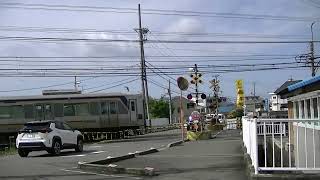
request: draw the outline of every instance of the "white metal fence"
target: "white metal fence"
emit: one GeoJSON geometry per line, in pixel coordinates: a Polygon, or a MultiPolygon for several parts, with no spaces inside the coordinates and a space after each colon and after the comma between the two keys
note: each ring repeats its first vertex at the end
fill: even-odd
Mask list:
{"type": "Polygon", "coordinates": [[[262,171],[320,171],[320,129],[318,125],[319,119],[258,119],[243,117],[242,119],[243,135],[243,142],[252,161],[256,174],[262,171]]]}
{"type": "Polygon", "coordinates": [[[287,132],[286,125],[285,123],[279,124],[281,123],[269,123],[263,122],[265,123],[258,123],[257,126],[257,133],[258,135],[262,135],[266,134],[268,136],[273,134],[276,135],[280,135],[284,136],[288,135],[285,133],[287,132]]]}

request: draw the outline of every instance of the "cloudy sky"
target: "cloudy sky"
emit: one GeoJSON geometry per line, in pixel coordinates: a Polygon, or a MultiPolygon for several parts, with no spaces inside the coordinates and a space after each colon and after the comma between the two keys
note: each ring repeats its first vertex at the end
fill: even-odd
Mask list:
{"type": "MultiPolygon", "coordinates": [[[[98,0],[40,1],[42,0],[6,1],[2,0],[0,4],[0,37],[82,38],[95,39],[137,39],[138,35],[133,30],[138,27],[138,13],[119,13],[119,9],[113,10],[109,7],[120,8],[132,8],[137,9],[138,4],[141,4],[142,11],[150,9],[223,13],[220,17],[204,13],[200,16],[142,14],[142,25],[151,31],[147,34],[147,40],[186,40],[263,41],[288,41],[311,40],[310,26],[314,18],[320,17],[320,1],[314,0],[270,0],[266,1],[244,0],[160,0],[110,0],[106,1],[98,0]],[[280,20],[273,18],[259,18],[258,14],[273,17],[286,16],[291,18],[280,20]],[[76,10],[80,7],[95,7],[94,11],[76,10]],[[244,14],[257,15],[256,18],[238,18],[244,14]],[[307,17],[301,21],[294,17],[307,17]],[[61,5],[65,6],[65,10],[61,10],[61,5]],[[230,18],[230,12],[235,18],[230,18]]],[[[109,68],[108,72],[117,72],[116,68],[127,68],[128,73],[133,68],[138,68],[139,60],[139,44],[122,42],[71,42],[25,41],[4,38],[0,42],[0,50],[2,73],[12,69],[9,73],[20,74],[26,73],[25,68],[109,68]],[[3,58],[7,56],[22,57],[73,57],[68,59],[70,62],[60,61],[66,59],[34,58],[3,58]],[[89,56],[112,56],[116,58],[104,59],[79,59],[74,57],[88,57],[89,56]],[[125,60],[116,56],[133,56],[125,60]]],[[[295,64],[295,55],[309,53],[309,44],[168,44],[150,43],[146,42],[145,47],[146,60],[156,67],[186,67],[177,71],[181,72],[186,71],[196,63],[200,66],[214,65],[231,66],[233,70],[237,70],[236,64],[287,63],[295,64]],[[211,56],[207,57],[171,57],[173,56],[211,56]],[[269,55],[280,55],[275,58],[269,55]]],[[[219,73],[223,95],[229,97],[235,97],[234,80],[243,78],[246,94],[252,93],[252,83],[256,82],[256,94],[266,97],[289,78],[298,79],[306,79],[312,76],[309,68],[296,69],[238,72],[219,73]]],[[[46,77],[46,71],[37,71],[42,73],[42,77],[7,77],[0,72],[0,96],[29,95],[41,94],[41,89],[60,89],[73,88],[74,77],[46,77]]],[[[136,76],[125,76],[111,75],[96,77],[80,77],[78,87],[86,92],[127,92],[126,85],[132,93],[141,92],[140,80],[132,81],[139,77],[138,70],[136,76]],[[129,83],[112,88],[111,87],[122,82],[129,83]]],[[[160,76],[149,76],[150,81],[149,86],[150,96],[159,97],[165,94],[165,90],[159,86],[167,87],[169,77],[164,75],[160,76]]],[[[198,69],[203,72],[203,83],[200,87],[200,92],[210,93],[208,81],[212,79],[215,74],[214,69],[198,69]]],[[[315,40],[320,40],[320,21],[314,25],[315,40]]],[[[318,43],[314,49],[318,56],[320,49],[318,43]]],[[[172,88],[177,91],[174,81],[172,88]]],[[[179,75],[172,75],[173,80],[179,75]]],[[[188,73],[180,73],[187,77],[188,73]]]]}

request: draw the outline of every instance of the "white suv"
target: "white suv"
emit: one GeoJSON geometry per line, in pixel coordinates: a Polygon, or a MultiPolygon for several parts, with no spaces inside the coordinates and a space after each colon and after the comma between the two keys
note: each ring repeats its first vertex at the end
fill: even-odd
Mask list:
{"type": "Polygon", "coordinates": [[[18,150],[18,154],[22,157],[28,156],[29,152],[34,151],[38,151],[45,150],[50,153],[55,155],[59,155],[62,149],[74,149],[78,152],[83,152],[83,137],[80,131],[74,130],[66,124],[60,121],[51,121],[45,120],[47,121],[34,121],[26,123],[24,127],[20,130],[16,140],[16,146],[18,150]]]}

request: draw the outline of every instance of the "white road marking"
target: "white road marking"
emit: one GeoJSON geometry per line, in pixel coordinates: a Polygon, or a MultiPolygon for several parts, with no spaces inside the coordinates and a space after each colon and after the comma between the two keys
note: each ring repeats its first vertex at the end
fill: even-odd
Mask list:
{"type": "Polygon", "coordinates": [[[78,154],[80,155],[75,155],[61,156],[62,157],[83,157],[87,155],[88,154],[78,154]]]}
{"type": "Polygon", "coordinates": [[[105,152],[106,151],[94,151],[96,152],[91,152],[91,154],[97,154],[105,152]]]}
{"type": "Polygon", "coordinates": [[[103,146],[88,146],[88,148],[101,148],[103,146]]]}
{"type": "Polygon", "coordinates": [[[128,176],[112,175],[102,174],[90,172],[83,171],[73,170],[64,169],[60,169],[61,171],[72,172],[84,174],[98,175],[99,176],[109,177],[124,178],[137,179],[141,179],[143,178],[128,176]]]}
{"type": "Polygon", "coordinates": [[[92,154],[99,154],[107,151],[96,151],[92,152],[83,154],[74,155],[62,156],[63,157],[82,157],[92,154]]]}

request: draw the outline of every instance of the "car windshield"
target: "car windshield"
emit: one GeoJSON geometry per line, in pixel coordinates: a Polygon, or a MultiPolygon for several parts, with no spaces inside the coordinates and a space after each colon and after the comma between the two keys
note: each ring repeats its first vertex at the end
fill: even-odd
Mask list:
{"type": "Polygon", "coordinates": [[[46,128],[47,128],[51,125],[50,124],[49,122],[38,122],[34,123],[26,123],[22,129],[21,129],[22,131],[29,130],[40,130],[46,128]]]}

